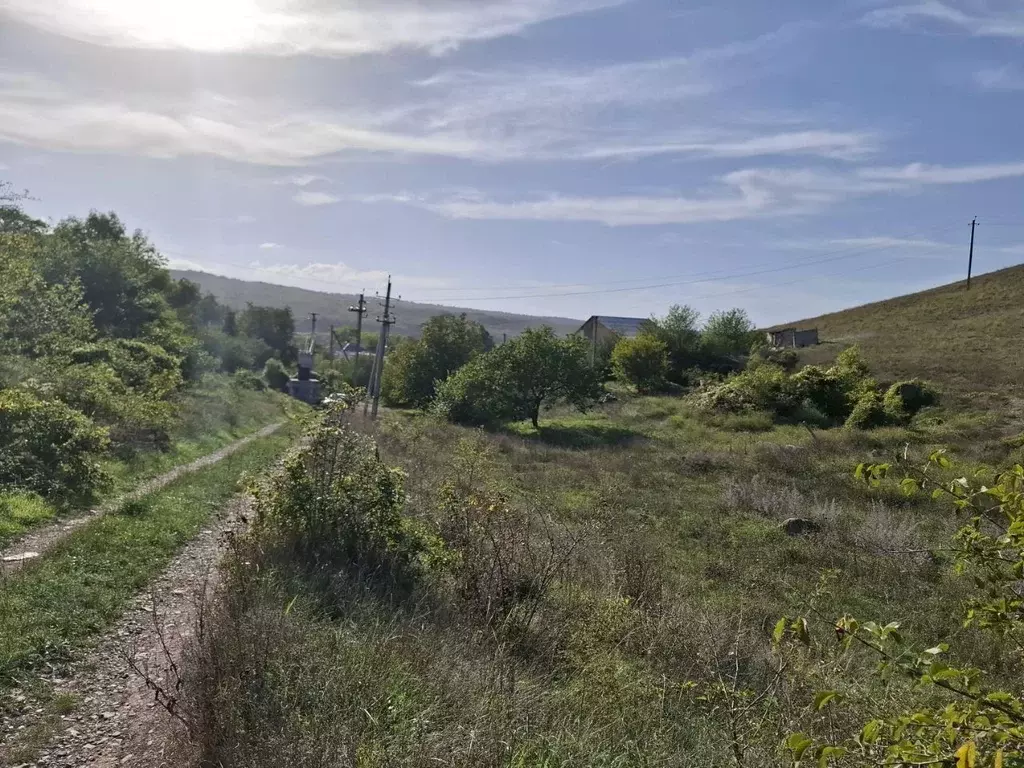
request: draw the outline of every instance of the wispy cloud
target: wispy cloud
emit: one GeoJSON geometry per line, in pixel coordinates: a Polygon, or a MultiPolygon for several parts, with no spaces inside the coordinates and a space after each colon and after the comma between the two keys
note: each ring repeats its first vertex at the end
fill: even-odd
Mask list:
{"type": "Polygon", "coordinates": [[[1007,65],[1006,66],[982,68],[976,71],[973,76],[974,81],[981,89],[989,91],[1015,91],[1024,90],[1024,70],[1007,65]]]}
{"type": "Polygon", "coordinates": [[[915,185],[956,184],[984,182],[1020,177],[1024,176],[1024,162],[1009,162],[952,166],[931,165],[915,163],[900,167],[880,168],[866,168],[858,171],[858,176],[863,179],[881,182],[905,183],[915,185]]]}
{"type": "Polygon", "coordinates": [[[342,199],[337,196],[328,193],[315,191],[302,190],[293,196],[293,200],[297,203],[304,206],[318,206],[327,205],[339,202],[342,199]]]}
{"type": "MultiPolygon", "coordinates": [[[[350,113],[300,111],[270,100],[252,102],[203,93],[178,101],[157,101],[147,94],[95,95],[66,89],[51,81],[29,74],[0,72],[0,139],[31,147],[63,151],[102,152],[153,157],[212,156],[245,163],[282,166],[307,164],[324,158],[374,155],[380,157],[437,156],[493,163],[526,160],[614,160],[667,154],[697,158],[737,158],[778,155],[810,156],[850,160],[875,152],[879,140],[875,133],[804,126],[779,131],[775,126],[752,123],[732,115],[710,115],[703,127],[695,115],[688,115],[686,129],[663,128],[677,122],[679,114],[665,111],[672,103],[670,81],[675,67],[647,61],[641,81],[654,72],[662,73],[641,87],[636,73],[624,74],[621,67],[572,76],[572,97],[561,89],[567,75],[549,72],[547,87],[541,77],[489,76],[483,89],[463,88],[461,76],[449,80],[443,93],[434,91],[442,80],[413,90],[418,99],[397,110],[364,108],[350,113]],[[609,110],[629,99],[650,104],[650,113],[638,102],[626,113],[612,119],[609,110]],[[535,94],[525,83],[536,82],[535,94]]],[[[326,180],[318,174],[306,173],[280,179],[280,183],[304,187],[326,180]]]]}
{"type": "Polygon", "coordinates": [[[240,214],[235,218],[235,222],[239,224],[251,224],[257,221],[256,217],[246,214],[240,214]]]}
{"type": "MultiPolygon", "coordinates": [[[[341,262],[331,263],[291,264],[284,263],[272,264],[263,264],[255,262],[248,266],[264,276],[274,276],[278,282],[282,278],[306,284],[320,285],[322,291],[325,287],[338,290],[353,291],[385,284],[389,275],[388,271],[359,269],[341,262]]],[[[422,288],[437,289],[450,288],[451,282],[443,278],[403,275],[392,275],[394,280],[401,283],[404,291],[422,288]]]]}
{"type": "Polygon", "coordinates": [[[300,174],[279,180],[277,183],[291,185],[299,187],[305,187],[317,183],[325,183],[331,181],[328,177],[316,174],[300,174]]]}
{"type": "Polygon", "coordinates": [[[818,168],[762,168],[738,170],[719,177],[715,190],[702,196],[659,196],[621,195],[601,197],[566,196],[552,193],[536,199],[498,200],[479,197],[411,196],[373,196],[373,202],[405,203],[430,210],[449,218],[546,221],[599,223],[609,226],[629,226],[717,222],[812,213],[842,201],[869,195],[913,190],[924,186],[983,182],[1024,176],[1023,163],[969,165],[952,167],[917,164],[895,167],[862,168],[843,172],[818,168]]]}
{"type": "Polygon", "coordinates": [[[997,37],[1024,38],[1024,9],[1016,2],[1012,8],[1008,2],[1001,8],[996,7],[997,3],[989,0],[952,0],[946,3],[935,0],[924,0],[916,3],[900,3],[871,11],[863,17],[862,22],[877,27],[894,28],[915,31],[931,29],[942,30],[956,30],[976,37],[997,37]]]}
{"type": "Polygon", "coordinates": [[[5,0],[1,14],[59,35],[100,45],[149,49],[185,49],[219,52],[251,52],[273,55],[296,55],[347,56],[414,48],[440,55],[465,43],[518,34],[535,24],[620,4],[624,0],[433,0],[428,3],[406,0],[229,0],[60,0],[41,3],[34,0],[5,0]]]}
{"type": "Polygon", "coordinates": [[[260,250],[268,250],[277,249],[281,247],[279,244],[272,242],[264,242],[259,245],[260,250]]]}

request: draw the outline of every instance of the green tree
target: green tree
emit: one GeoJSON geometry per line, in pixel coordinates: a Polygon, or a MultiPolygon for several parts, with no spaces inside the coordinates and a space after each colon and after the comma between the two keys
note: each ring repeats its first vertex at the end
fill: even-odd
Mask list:
{"type": "Polygon", "coordinates": [[[618,380],[634,386],[640,394],[656,391],[664,386],[666,376],[669,370],[669,356],[667,344],[654,336],[644,332],[634,338],[623,338],[616,345],[612,352],[612,365],[615,376],[618,380]]]}
{"type": "Polygon", "coordinates": [[[739,356],[747,354],[756,338],[754,327],[746,312],[738,308],[715,312],[708,318],[701,332],[701,344],[705,352],[718,358],[739,356]]]}
{"type": "Polygon", "coordinates": [[[652,319],[645,331],[665,344],[669,362],[668,378],[681,385],[686,383],[686,371],[699,365],[701,361],[701,334],[699,326],[700,316],[697,311],[687,305],[672,305],[665,317],[652,319]]]}
{"type": "Polygon", "coordinates": [[[260,306],[251,304],[238,316],[238,328],[243,335],[260,340],[267,344],[286,365],[294,363],[297,358],[297,350],[294,343],[295,323],[290,307],[279,308],[260,306]]]}
{"type": "Polygon", "coordinates": [[[443,381],[477,355],[494,347],[491,337],[481,324],[467,319],[465,314],[458,316],[446,314],[433,317],[423,325],[420,339],[395,342],[390,349],[382,383],[382,394],[386,402],[392,405],[424,406],[433,399],[437,383],[443,381]]]}
{"type": "Polygon", "coordinates": [[[601,395],[601,384],[598,374],[589,363],[589,342],[578,336],[558,338],[549,326],[538,329],[529,329],[519,336],[476,358],[459,370],[440,386],[435,404],[436,410],[452,420],[467,423],[486,423],[490,421],[528,419],[537,428],[541,409],[562,401],[584,411],[601,395]]]}

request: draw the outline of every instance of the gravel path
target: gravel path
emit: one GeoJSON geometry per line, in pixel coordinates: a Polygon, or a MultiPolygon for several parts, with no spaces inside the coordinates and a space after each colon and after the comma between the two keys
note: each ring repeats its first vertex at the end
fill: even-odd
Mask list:
{"type": "Polygon", "coordinates": [[[184,728],[154,701],[154,694],[132,667],[129,660],[159,683],[173,686],[175,679],[170,664],[180,662],[183,640],[193,632],[199,599],[214,583],[218,563],[229,532],[245,524],[251,499],[245,496],[234,499],[175,559],[147,593],[138,596],[123,618],[87,657],[73,667],[68,677],[52,681],[56,694],[71,697],[78,703],[70,713],[59,716],[34,707],[26,696],[22,714],[6,722],[0,735],[0,764],[12,765],[17,752],[12,749],[44,721],[49,730],[46,746],[24,767],[67,768],[168,768],[190,764],[192,756],[172,751],[186,739],[172,738],[184,728]]]}
{"type": "Polygon", "coordinates": [[[284,421],[270,425],[217,451],[143,483],[130,493],[115,499],[79,517],[61,520],[32,532],[0,551],[0,576],[12,573],[20,568],[24,563],[35,559],[78,527],[95,518],[120,507],[123,503],[139,498],[162,488],[184,475],[215,464],[256,440],[269,435],[282,428],[284,421]]]}

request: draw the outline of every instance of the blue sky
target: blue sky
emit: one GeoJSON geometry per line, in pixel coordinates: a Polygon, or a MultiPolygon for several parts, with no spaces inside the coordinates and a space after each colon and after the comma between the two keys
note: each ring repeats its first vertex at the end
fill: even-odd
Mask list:
{"type": "Polygon", "coordinates": [[[380,290],[389,271],[404,299],[569,316],[661,314],[671,303],[689,303],[703,312],[743,305],[759,323],[786,321],[958,279],[965,273],[970,218],[979,217],[976,270],[987,271],[1024,261],[1024,6],[1017,0],[780,0],[372,0],[0,0],[0,178],[31,191],[30,212],[51,218],[109,208],[150,236],[173,265],[324,290],[380,290]]]}

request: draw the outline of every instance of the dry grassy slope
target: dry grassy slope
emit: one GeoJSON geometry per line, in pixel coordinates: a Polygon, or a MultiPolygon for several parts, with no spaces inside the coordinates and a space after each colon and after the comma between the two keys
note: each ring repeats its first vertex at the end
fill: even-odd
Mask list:
{"type": "Polygon", "coordinates": [[[1024,395],[1024,264],[974,278],[969,293],[962,282],[779,326],[818,327],[824,345],[806,351],[807,362],[823,362],[824,357],[833,357],[843,345],[859,344],[872,368],[881,379],[920,377],[936,381],[951,395],[987,394],[1024,395]]]}

